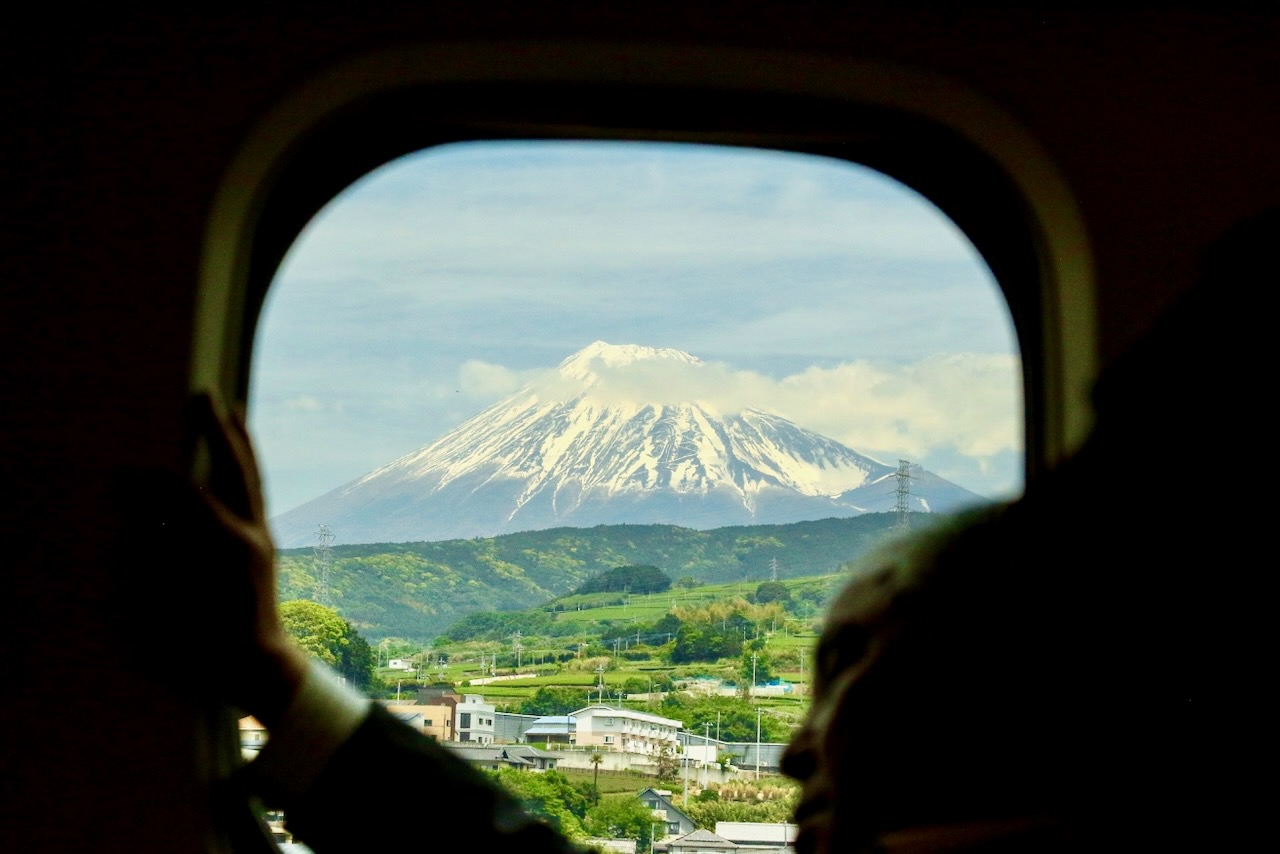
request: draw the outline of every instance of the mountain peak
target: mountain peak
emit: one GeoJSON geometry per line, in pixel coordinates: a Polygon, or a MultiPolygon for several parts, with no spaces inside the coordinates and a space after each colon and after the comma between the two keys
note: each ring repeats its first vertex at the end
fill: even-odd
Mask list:
{"type": "MultiPolygon", "coordinates": [[[[539,528],[640,522],[711,528],[737,524],[779,523],[893,510],[899,498],[894,468],[759,408],[734,411],[715,405],[716,383],[723,383],[723,374],[685,351],[596,341],[561,362],[557,377],[539,381],[496,403],[431,443],[272,521],[277,540],[285,548],[312,542],[317,519],[342,531],[347,543],[469,538],[539,528]]],[[[913,510],[946,510],[977,497],[922,471],[912,495],[913,510]]]]}
{"type": "Polygon", "coordinates": [[[559,374],[563,377],[593,384],[600,382],[602,372],[625,368],[644,362],[657,361],[687,365],[700,366],[704,364],[700,359],[684,351],[670,348],[658,348],[632,344],[617,345],[597,340],[562,361],[558,367],[559,374]]]}

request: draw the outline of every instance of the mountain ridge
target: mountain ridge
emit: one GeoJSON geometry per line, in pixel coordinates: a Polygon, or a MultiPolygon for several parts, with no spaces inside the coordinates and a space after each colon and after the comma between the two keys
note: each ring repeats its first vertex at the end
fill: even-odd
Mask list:
{"type": "MultiPolygon", "coordinates": [[[[283,549],[277,555],[280,600],[303,598],[328,600],[371,641],[390,636],[428,641],[454,621],[476,611],[523,610],[567,594],[592,576],[620,565],[654,565],[674,579],[688,576],[706,583],[769,579],[775,570],[780,579],[832,574],[899,532],[897,515],[874,513],[859,516],[806,521],[785,525],[749,525],[700,530],[669,525],[604,525],[588,528],[562,527],[465,540],[336,545],[331,548],[328,591],[319,589],[318,559],[311,548],[283,549]]],[[[914,517],[914,525],[934,524],[936,517],[914,517]]]]}

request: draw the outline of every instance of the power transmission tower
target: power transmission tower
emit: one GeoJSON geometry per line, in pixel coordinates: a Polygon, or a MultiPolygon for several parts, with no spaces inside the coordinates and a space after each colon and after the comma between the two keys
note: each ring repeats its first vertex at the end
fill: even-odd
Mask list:
{"type": "Polygon", "coordinates": [[[776,557],[771,558],[771,576],[770,580],[774,582],[778,582],[778,562],[776,557]]]}
{"type": "Polygon", "coordinates": [[[907,460],[899,459],[896,475],[897,483],[895,512],[897,516],[897,527],[901,529],[909,528],[909,509],[911,470],[911,463],[907,460]]]}
{"type": "Polygon", "coordinates": [[[319,525],[315,535],[317,540],[313,548],[313,552],[316,562],[316,573],[315,600],[321,604],[328,606],[332,606],[330,582],[330,574],[332,559],[331,545],[334,539],[334,535],[331,529],[326,525],[319,525]]]}

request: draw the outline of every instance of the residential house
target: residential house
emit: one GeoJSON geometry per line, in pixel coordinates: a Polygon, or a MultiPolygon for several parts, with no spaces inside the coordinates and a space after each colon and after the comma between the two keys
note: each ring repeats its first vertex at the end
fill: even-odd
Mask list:
{"type": "Polygon", "coordinates": [[[716,823],[715,834],[737,844],[740,854],[794,854],[794,844],[798,830],[798,825],[790,823],[736,822],[721,821],[716,823]]]}
{"type": "Polygon", "coordinates": [[[534,762],[521,756],[512,754],[510,746],[498,746],[456,742],[448,742],[443,745],[448,750],[474,767],[486,770],[499,770],[503,768],[514,768],[518,770],[530,770],[534,768],[534,762]]]}
{"type": "Polygon", "coordinates": [[[694,820],[673,804],[672,791],[652,788],[648,788],[640,792],[638,796],[644,806],[655,812],[655,822],[663,825],[662,831],[654,833],[656,839],[679,836],[697,829],[694,820]]]}
{"type": "Polygon", "coordinates": [[[667,852],[667,854],[736,854],[740,847],[733,842],[710,831],[702,829],[697,829],[676,838],[656,843],[654,847],[655,852],[667,852]]]}
{"type": "Polygon", "coordinates": [[[454,710],[452,704],[444,703],[431,705],[421,704],[404,704],[389,702],[384,704],[387,710],[412,728],[438,741],[454,741],[454,710]]]}
{"type": "Polygon", "coordinates": [[[570,715],[549,715],[537,718],[529,728],[523,733],[522,740],[526,742],[541,742],[549,744],[574,744],[576,740],[576,719],[570,715]]]}

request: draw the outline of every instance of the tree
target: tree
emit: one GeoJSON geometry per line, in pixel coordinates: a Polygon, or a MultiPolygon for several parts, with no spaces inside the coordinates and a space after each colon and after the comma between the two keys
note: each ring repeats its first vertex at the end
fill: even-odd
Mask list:
{"type": "Polygon", "coordinates": [[[588,705],[587,692],[583,689],[561,686],[542,686],[534,694],[517,705],[517,711],[521,714],[542,716],[547,715],[564,715],[588,705]]]}
{"type": "Polygon", "coordinates": [[[359,690],[368,690],[371,686],[376,668],[376,657],[372,648],[358,632],[348,624],[347,643],[344,647],[337,668],[339,673],[346,677],[359,690]]]}
{"type": "Polygon", "coordinates": [[[770,602],[778,602],[787,607],[792,606],[792,599],[789,589],[783,583],[774,581],[766,581],[757,586],[753,601],[757,604],[766,604],[770,602]]]}
{"type": "Polygon", "coordinates": [[[537,774],[508,768],[490,773],[499,784],[516,798],[527,812],[550,825],[564,835],[572,839],[581,840],[586,836],[581,819],[587,812],[587,796],[571,784],[565,775],[555,770],[537,774]]]}
{"type": "Polygon", "coordinates": [[[739,671],[743,686],[746,690],[744,696],[751,697],[751,688],[757,684],[770,682],[774,677],[771,668],[771,658],[761,649],[760,651],[744,651],[740,660],[739,671]]]}
{"type": "Polygon", "coordinates": [[[598,794],[598,775],[600,766],[603,762],[604,758],[602,752],[597,749],[590,752],[589,760],[593,768],[593,786],[598,794]]]}
{"type": "Polygon", "coordinates": [[[671,579],[657,567],[646,565],[627,565],[613,568],[594,577],[582,584],[574,593],[578,594],[628,591],[639,594],[664,592],[671,587],[671,579]]]}
{"type": "Polygon", "coordinates": [[[651,836],[654,819],[652,810],[646,808],[636,796],[606,797],[588,810],[584,824],[586,831],[593,836],[609,838],[634,839],[637,843],[637,850],[649,850],[651,846],[651,836]]]}
{"type": "Polygon", "coordinates": [[[311,600],[294,600],[280,604],[279,612],[285,630],[304,651],[327,664],[337,667],[342,659],[344,649],[348,644],[349,624],[333,609],[311,600]]]}
{"type": "Polygon", "coordinates": [[[671,779],[675,778],[679,767],[679,760],[671,746],[667,745],[662,747],[657,757],[656,768],[657,776],[661,779],[671,779]]]}
{"type": "Polygon", "coordinates": [[[310,600],[293,600],[279,605],[280,617],[286,632],[305,652],[333,667],[356,687],[363,690],[370,688],[376,664],[374,651],[352,626],[334,609],[310,600]]]}

